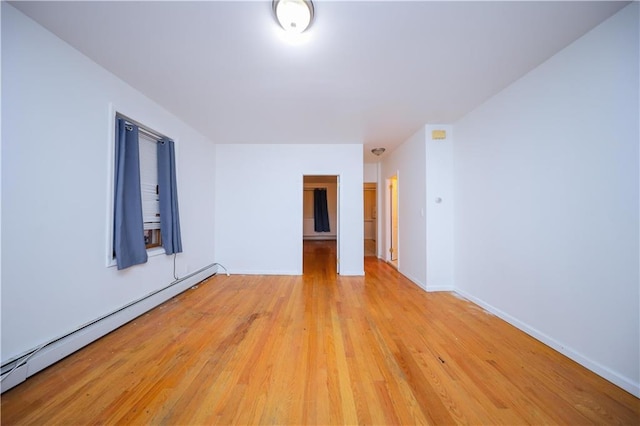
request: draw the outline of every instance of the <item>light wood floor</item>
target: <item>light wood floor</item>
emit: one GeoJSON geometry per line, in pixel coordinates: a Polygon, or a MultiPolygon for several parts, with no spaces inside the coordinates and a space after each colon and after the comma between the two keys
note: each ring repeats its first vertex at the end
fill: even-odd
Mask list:
{"type": "Polygon", "coordinates": [[[365,239],[364,242],[364,256],[376,256],[377,254],[376,245],[376,241],[371,239],[365,239]]]}
{"type": "Polygon", "coordinates": [[[335,254],[335,242],[305,242],[305,276],[218,276],[200,284],[33,377],[1,396],[2,424],[65,425],[98,424],[389,424],[634,424],[640,424],[640,401],[636,398],[472,304],[449,293],[426,294],[386,264],[372,257],[365,258],[366,277],[335,277],[335,254]]]}

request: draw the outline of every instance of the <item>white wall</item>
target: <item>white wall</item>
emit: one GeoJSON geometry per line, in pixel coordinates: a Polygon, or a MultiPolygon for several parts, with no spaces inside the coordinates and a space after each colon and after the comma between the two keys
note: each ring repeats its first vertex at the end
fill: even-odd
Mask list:
{"type": "Polygon", "coordinates": [[[336,145],[248,145],[217,144],[216,149],[216,176],[217,182],[215,204],[216,227],[215,234],[215,250],[220,262],[233,273],[258,274],[302,274],[303,209],[303,175],[339,175],[339,236],[340,274],[345,275],[364,275],[363,246],[363,176],[362,145],[356,144],[336,145]]]}
{"type": "Polygon", "coordinates": [[[122,271],[106,266],[109,227],[112,142],[112,105],[127,115],[175,139],[180,211],[184,252],[177,257],[178,275],[183,276],[215,261],[213,212],[215,148],[213,144],[162,108],[94,63],[6,3],[2,2],[2,355],[3,361],[72,330],[174,281],[172,257],[162,255],[150,258],[148,263],[122,271]]]}
{"type": "Polygon", "coordinates": [[[559,53],[455,124],[455,277],[457,290],[629,391],[640,396],[639,194],[639,50],[638,5],[636,1],[559,53]]]}
{"type": "Polygon", "coordinates": [[[426,291],[434,291],[453,290],[453,225],[454,205],[453,182],[453,138],[452,125],[426,125],[425,130],[426,178],[426,274],[426,291]],[[444,131],[447,136],[443,139],[433,139],[432,133],[434,131],[444,131]]]}
{"type": "Polygon", "coordinates": [[[386,155],[381,163],[381,168],[379,187],[386,190],[378,196],[383,206],[379,209],[381,218],[379,256],[386,259],[389,212],[385,205],[388,189],[385,181],[397,173],[399,189],[399,253],[398,270],[427,291],[453,290],[453,211],[454,207],[453,186],[453,142],[451,125],[426,125],[392,152],[386,155]],[[445,130],[447,137],[443,140],[432,140],[432,130],[445,130]]]}
{"type": "Polygon", "coordinates": [[[378,163],[365,163],[363,167],[364,167],[364,182],[367,183],[376,183],[378,180],[378,163]]]}
{"type": "Polygon", "coordinates": [[[384,191],[379,191],[379,196],[383,202],[382,208],[378,211],[382,224],[379,234],[379,255],[386,260],[389,212],[384,202],[388,192],[388,187],[386,180],[397,174],[398,178],[398,215],[399,219],[398,242],[398,270],[422,288],[426,288],[426,228],[425,211],[426,189],[425,130],[423,126],[419,131],[393,151],[386,154],[381,164],[381,172],[379,178],[379,188],[384,188],[384,191]]]}

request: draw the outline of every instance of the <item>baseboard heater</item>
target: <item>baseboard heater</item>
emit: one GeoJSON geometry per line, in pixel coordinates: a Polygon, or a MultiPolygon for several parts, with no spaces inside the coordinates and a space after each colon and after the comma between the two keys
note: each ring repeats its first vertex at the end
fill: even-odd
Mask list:
{"type": "Polygon", "coordinates": [[[0,392],[4,392],[21,383],[31,376],[134,319],[184,291],[196,284],[216,274],[220,265],[214,262],[184,277],[177,279],[167,286],[131,302],[112,312],[102,316],[68,333],[40,345],[15,358],[3,363],[0,370],[1,380],[0,392]]]}

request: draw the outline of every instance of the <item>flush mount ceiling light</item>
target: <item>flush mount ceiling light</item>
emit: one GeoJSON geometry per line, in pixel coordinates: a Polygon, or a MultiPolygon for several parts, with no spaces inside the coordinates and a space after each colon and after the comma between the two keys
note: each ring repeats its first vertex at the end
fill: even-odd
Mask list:
{"type": "Polygon", "coordinates": [[[280,26],[286,31],[292,33],[302,33],[311,25],[314,15],[314,7],[311,0],[273,0],[273,9],[277,20],[280,26]]]}
{"type": "Polygon", "coordinates": [[[381,148],[375,148],[370,151],[375,155],[378,156],[382,155],[385,151],[385,148],[381,148]]]}

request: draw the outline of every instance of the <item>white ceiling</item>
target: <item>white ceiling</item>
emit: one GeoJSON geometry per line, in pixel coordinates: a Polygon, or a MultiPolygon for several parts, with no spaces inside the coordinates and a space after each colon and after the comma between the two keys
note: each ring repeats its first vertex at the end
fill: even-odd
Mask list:
{"type": "Polygon", "coordinates": [[[427,123],[452,123],[625,6],[628,2],[547,2],[315,1],[316,18],[304,43],[295,46],[282,40],[271,10],[271,1],[155,2],[23,2],[11,2],[14,6],[217,143],[363,143],[366,163],[378,160],[368,151],[380,145],[390,151],[427,123]]]}

